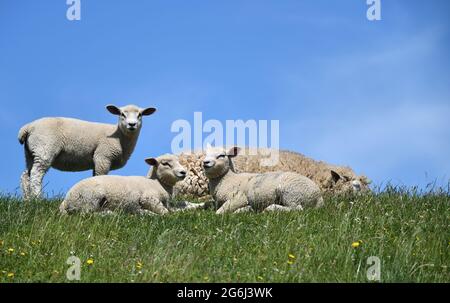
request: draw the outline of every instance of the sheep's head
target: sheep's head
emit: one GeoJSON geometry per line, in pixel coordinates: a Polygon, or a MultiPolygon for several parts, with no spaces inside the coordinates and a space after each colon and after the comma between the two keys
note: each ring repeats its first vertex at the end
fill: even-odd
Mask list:
{"type": "Polygon", "coordinates": [[[233,164],[231,158],[236,157],[240,150],[240,147],[233,147],[228,150],[221,148],[213,148],[209,146],[206,151],[206,155],[203,161],[203,167],[205,171],[205,175],[210,179],[218,178],[226,174],[230,169],[234,171],[233,164]]]}
{"type": "Polygon", "coordinates": [[[142,116],[147,116],[152,114],[157,110],[154,108],[141,108],[134,105],[128,105],[120,108],[114,105],[107,105],[107,110],[111,113],[115,115],[119,116],[119,128],[122,132],[126,134],[130,134],[135,133],[139,131],[142,125],[142,116]]]}
{"type": "Polygon", "coordinates": [[[150,165],[153,166],[151,174],[150,173],[151,178],[155,178],[165,185],[173,186],[177,182],[183,180],[186,176],[186,170],[180,163],[177,156],[169,154],[165,154],[156,158],[149,158],[145,159],[145,162],[150,165]]]}
{"type": "Polygon", "coordinates": [[[368,186],[371,182],[367,177],[363,176],[357,176],[353,174],[342,171],[338,172],[335,170],[330,170],[331,178],[331,186],[334,192],[347,193],[358,193],[363,192],[369,190],[368,186]]]}

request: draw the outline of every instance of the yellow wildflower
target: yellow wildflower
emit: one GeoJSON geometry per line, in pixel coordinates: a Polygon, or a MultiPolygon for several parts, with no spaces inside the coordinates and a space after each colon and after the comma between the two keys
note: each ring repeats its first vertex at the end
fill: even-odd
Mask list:
{"type": "Polygon", "coordinates": [[[290,253],[291,254],[288,254],[289,259],[296,259],[296,256],[290,253]]]}
{"type": "Polygon", "coordinates": [[[20,252],[21,257],[22,256],[26,256],[26,253],[24,252],[20,252]]]}
{"type": "Polygon", "coordinates": [[[13,272],[9,272],[7,275],[8,278],[14,278],[15,274],[13,272]]]}
{"type": "Polygon", "coordinates": [[[10,254],[12,254],[14,252],[14,248],[10,248],[6,251],[10,254]]]}
{"type": "Polygon", "coordinates": [[[351,244],[352,248],[358,248],[360,246],[361,242],[359,241],[355,242],[354,242],[351,244]]]}
{"type": "Polygon", "coordinates": [[[94,264],[94,260],[91,258],[89,258],[86,262],[86,264],[90,266],[94,264]]]}
{"type": "Polygon", "coordinates": [[[265,279],[261,276],[258,276],[257,279],[262,281],[263,280],[265,279]]]}
{"type": "Polygon", "coordinates": [[[136,265],[136,269],[141,270],[143,266],[144,265],[140,262],[137,262],[136,265]]]}

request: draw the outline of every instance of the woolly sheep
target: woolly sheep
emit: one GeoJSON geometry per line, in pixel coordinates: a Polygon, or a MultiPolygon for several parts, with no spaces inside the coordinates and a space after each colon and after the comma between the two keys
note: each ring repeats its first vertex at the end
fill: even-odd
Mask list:
{"type": "MultiPolygon", "coordinates": [[[[260,162],[268,157],[266,156],[277,151],[273,149],[261,148],[246,148],[238,156],[233,159],[235,171],[240,172],[259,173],[281,171],[289,171],[298,173],[311,179],[318,184],[322,191],[331,194],[342,194],[350,192],[361,192],[369,190],[368,185],[370,181],[366,176],[357,176],[350,167],[346,167],[329,164],[321,161],[317,161],[295,152],[282,150],[278,151],[279,160],[272,166],[262,166],[260,162]]],[[[178,196],[183,195],[208,199],[208,180],[202,168],[202,162],[205,156],[204,151],[195,151],[180,154],[180,162],[188,169],[188,176],[181,182],[177,183],[174,189],[174,194],[178,196]]]]}
{"type": "Polygon", "coordinates": [[[173,155],[168,154],[155,158],[149,158],[145,160],[147,164],[153,166],[152,172],[149,177],[135,176],[117,176],[107,175],[91,177],[83,180],[76,184],[70,189],[60,207],[60,211],[62,214],[98,212],[106,213],[117,210],[122,210],[126,212],[142,214],[154,214],[163,215],[168,213],[168,203],[172,195],[172,189],[175,183],[183,179],[186,175],[186,170],[179,162],[177,157],[173,155]]]}
{"type": "Polygon", "coordinates": [[[296,173],[290,172],[271,172],[258,174],[254,173],[236,173],[233,166],[232,158],[236,156],[239,151],[239,147],[233,147],[227,151],[222,148],[208,148],[203,163],[205,174],[209,180],[209,184],[210,192],[216,204],[217,209],[217,214],[230,213],[252,210],[272,211],[277,210],[287,211],[292,210],[301,210],[307,207],[320,207],[324,204],[320,189],[313,181],[306,177],[296,173]]]}
{"type": "Polygon", "coordinates": [[[107,105],[107,109],[110,113],[119,116],[118,125],[89,122],[70,118],[43,118],[27,124],[20,129],[18,137],[20,144],[24,145],[26,164],[26,168],[21,177],[21,186],[24,198],[28,198],[31,194],[35,196],[41,196],[43,177],[50,167],[63,171],[83,171],[93,169],[93,176],[108,174],[110,170],[122,168],[128,161],[136,145],[142,124],[142,116],[152,115],[157,110],[154,108],[140,108],[134,105],[129,105],[119,108],[114,105],[107,105]]]}

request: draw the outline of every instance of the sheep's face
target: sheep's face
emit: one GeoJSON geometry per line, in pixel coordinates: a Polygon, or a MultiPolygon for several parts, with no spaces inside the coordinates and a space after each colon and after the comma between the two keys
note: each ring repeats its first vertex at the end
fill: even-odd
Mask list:
{"type": "Polygon", "coordinates": [[[203,167],[205,171],[205,175],[210,179],[217,178],[222,176],[226,174],[233,166],[231,159],[237,155],[240,149],[237,147],[233,147],[230,149],[228,151],[222,148],[216,148],[208,147],[206,151],[205,157],[203,161],[203,167]]]}
{"type": "Polygon", "coordinates": [[[135,133],[139,131],[142,125],[142,116],[147,116],[152,114],[157,110],[154,108],[140,108],[134,105],[129,105],[119,108],[114,105],[108,105],[107,110],[111,113],[119,116],[119,128],[122,132],[126,134],[130,134],[135,133]]]}
{"type": "Polygon", "coordinates": [[[333,190],[343,193],[358,193],[370,190],[368,185],[372,182],[364,176],[360,176],[348,175],[343,172],[336,172],[335,170],[331,170],[331,179],[333,190]]]}
{"type": "Polygon", "coordinates": [[[168,154],[155,158],[151,158],[145,159],[146,163],[153,167],[151,175],[157,178],[161,183],[172,186],[177,182],[184,179],[186,176],[186,169],[179,163],[178,157],[170,154],[168,154]]]}

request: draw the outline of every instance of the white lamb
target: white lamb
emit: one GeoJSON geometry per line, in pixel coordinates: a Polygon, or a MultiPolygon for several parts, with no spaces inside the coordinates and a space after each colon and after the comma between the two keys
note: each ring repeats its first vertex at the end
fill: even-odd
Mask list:
{"type": "Polygon", "coordinates": [[[186,175],[186,170],[179,162],[177,156],[168,154],[155,158],[149,158],[144,161],[153,167],[150,177],[136,176],[97,176],[85,179],[76,184],[70,189],[60,207],[60,212],[64,214],[69,214],[77,212],[85,213],[94,212],[110,212],[116,210],[122,210],[127,212],[143,214],[154,214],[163,215],[169,213],[168,206],[169,200],[171,199],[173,187],[177,181],[184,179],[186,175]]]}
{"type": "Polygon", "coordinates": [[[93,175],[106,175],[111,170],[122,168],[128,161],[136,145],[142,124],[142,116],[152,115],[157,110],[154,108],[140,108],[134,105],[129,105],[119,108],[113,105],[107,105],[107,110],[111,113],[120,117],[117,125],[90,122],[69,118],[43,118],[27,124],[20,129],[18,137],[20,143],[24,145],[26,164],[26,168],[21,177],[21,186],[25,200],[31,195],[36,196],[41,196],[43,177],[50,167],[63,171],[83,171],[93,169],[93,175]]]}
{"type": "Polygon", "coordinates": [[[253,210],[257,211],[261,210],[268,211],[280,210],[284,211],[295,210],[301,210],[307,207],[319,207],[323,205],[323,200],[320,189],[317,184],[310,179],[297,173],[289,172],[247,173],[236,173],[233,166],[232,158],[238,155],[240,148],[234,147],[227,151],[222,148],[213,148],[209,147],[206,152],[206,155],[203,161],[203,165],[206,175],[209,180],[209,186],[210,192],[216,204],[218,214],[238,212],[253,210]]]}

